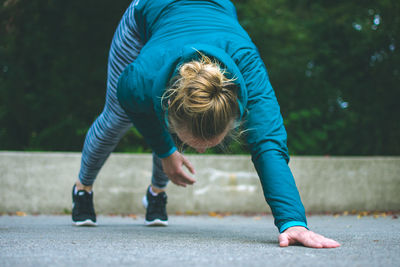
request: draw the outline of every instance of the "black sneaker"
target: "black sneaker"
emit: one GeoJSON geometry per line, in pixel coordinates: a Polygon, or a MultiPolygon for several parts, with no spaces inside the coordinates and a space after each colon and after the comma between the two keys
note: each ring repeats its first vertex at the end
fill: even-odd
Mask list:
{"type": "Polygon", "coordinates": [[[157,197],[152,195],[149,190],[150,185],[145,195],[142,200],[142,205],[146,208],[145,225],[150,226],[168,226],[168,216],[166,211],[167,197],[165,192],[158,193],[157,197]]]}
{"type": "Polygon", "coordinates": [[[86,190],[81,190],[77,191],[77,194],[74,194],[75,189],[76,185],[74,185],[72,191],[73,208],[72,209],[72,220],[74,225],[81,226],[93,226],[97,225],[96,220],[96,216],[93,205],[93,192],[89,194],[86,190]]]}

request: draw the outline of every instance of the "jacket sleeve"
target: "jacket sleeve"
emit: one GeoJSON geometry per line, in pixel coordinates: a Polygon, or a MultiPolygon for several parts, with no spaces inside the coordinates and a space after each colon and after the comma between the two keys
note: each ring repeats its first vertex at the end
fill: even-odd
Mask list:
{"type": "Polygon", "coordinates": [[[247,142],[251,151],[252,160],[261,182],[265,198],[271,208],[273,214],[275,219],[275,224],[281,232],[292,226],[302,226],[307,227],[305,211],[292,174],[288,166],[289,158],[286,142],[287,137],[279,107],[275,94],[269,80],[266,68],[260,57],[256,47],[251,47],[246,49],[241,49],[236,55],[235,60],[243,76],[247,88],[248,100],[246,108],[247,113],[244,124],[247,132],[246,136],[247,142]]]}
{"type": "Polygon", "coordinates": [[[119,102],[137,129],[142,135],[146,142],[157,155],[161,158],[167,157],[177,150],[172,139],[164,123],[160,121],[154,109],[151,86],[152,85],[151,81],[142,74],[137,60],[126,68],[119,78],[117,89],[117,96],[119,102]]]}

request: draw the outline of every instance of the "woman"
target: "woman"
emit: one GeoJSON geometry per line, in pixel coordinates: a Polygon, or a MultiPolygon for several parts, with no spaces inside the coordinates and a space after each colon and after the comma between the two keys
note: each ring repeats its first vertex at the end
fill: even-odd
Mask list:
{"type": "Polygon", "coordinates": [[[164,190],[169,180],[180,186],[191,185],[196,181],[182,170],[185,165],[193,175],[194,167],[177,149],[171,133],[175,133],[180,141],[201,152],[220,143],[238,123],[242,122],[246,132],[246,140],[251,151],[252,159],[261,181],[266,200],[270,206],[280,233],[279,242],[282,247],[297,243],[316,248],[340,246],[337,242],[314,233],[308,230],[305,214],[292,174],[287,164],[289,159],[286,143],[286,135],[278,103],[268,78],[266,69],[254,44],[238,22],[233,4],[227,0],[201,1],[137,0],[132,2],[123,17],[114,36],[109,57],[106,105],[103,112],[90,128],[85,141],[79,178],[73,189],[73,222],[78,225],[96,224],[96,219],[93,207],[91,188],[97,174],[106,159],[120,139],[133,124],[141,133],[153,151],[153,170],[152,181],[143,200],[146,209],[146,225],[168,225],[168,220],[165,207],[167,198],[164,190]]]}

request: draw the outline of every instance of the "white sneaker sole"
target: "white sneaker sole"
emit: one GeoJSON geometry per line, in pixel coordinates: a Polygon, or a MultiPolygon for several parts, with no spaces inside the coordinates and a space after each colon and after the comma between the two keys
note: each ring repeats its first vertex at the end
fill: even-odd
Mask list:
{"type": "MultiPolygon", "coordinates": [[[[168,221],[164,221],[159,219],[154,219],[156,220],[150,221],[145,220],[144,223],[147,226],[168,226],[168,221]]],[[[148,202],[146,197],[145,195],[142,199],[142,203],[145,209],[146,208],[147,210],[148,202]]]]}
{"type": "Polygon", "coordinates": [[[74,224],[72,225],[79,226],[97,226],[97,222],[93,222],[92,220],[88,219],[84,221],[73,222],[75,221],[71,222],[74,224]]]}
{"type": "Polygon", "coordinates": [[[168,221],[163,221],[159,219],[154,219],[156,220],[150,221],[145,220],[145,225],[148,226],[168,226],[168,221]]]}

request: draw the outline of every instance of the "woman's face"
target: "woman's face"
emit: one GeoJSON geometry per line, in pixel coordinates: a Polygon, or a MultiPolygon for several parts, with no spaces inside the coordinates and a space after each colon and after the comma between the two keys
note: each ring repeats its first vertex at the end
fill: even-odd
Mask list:
{"type": "Polygon", "coordinates": [[[194,137],[186,131],[182,130],[180,131],[176,131],[176,133],[180,140],[194,149],[199,153],[204,153],[208,147],[209,148],[216,146],[223,141],[229,130],[229,126],[222,134],[213,138],[209,140],[200,139],[194,137]]]}

